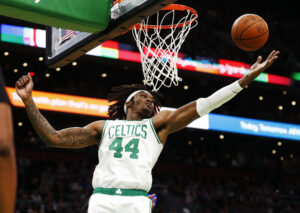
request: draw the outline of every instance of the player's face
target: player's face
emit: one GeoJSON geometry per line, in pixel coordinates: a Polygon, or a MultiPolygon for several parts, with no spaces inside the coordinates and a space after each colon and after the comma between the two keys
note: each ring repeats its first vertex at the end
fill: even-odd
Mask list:
{"type": "Polygon", "coordinates": [[[142,92],[144,91],[140,92],[134,96],[134,104],[133,106],[136,111],[140,113],[143,117],[148,118],[149,118],[153,116],[155,111],[154,106],[154,99],[153,97],[150,93],[146,92],[142,92]]]}

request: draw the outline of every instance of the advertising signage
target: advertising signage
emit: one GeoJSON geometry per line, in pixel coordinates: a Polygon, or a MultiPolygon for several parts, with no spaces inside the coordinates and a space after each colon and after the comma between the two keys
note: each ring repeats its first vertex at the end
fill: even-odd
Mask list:
{"type": "MultiPolygon", "coordinates": [[[[300,125],[270,121],[253,119],[210,113],[209,114],[198,119],[188,125],[188,128],[219,131],[250,135],[286,139],[300,141],[300,125]]],[[[107,118],[108,107],[110,103],[105,99],[100,99],[54,93],[37,91],[33,91],[33,98],[38,108],[42,110],[46,110],[86,115],[107,118]]],[[[24,105],[14,88],[6,87],[9,98],[13,106],[20,107],[24,107],[24,105]]],[[[175,108],[162,107],[162,110],[175,110],[175,108]]]]}

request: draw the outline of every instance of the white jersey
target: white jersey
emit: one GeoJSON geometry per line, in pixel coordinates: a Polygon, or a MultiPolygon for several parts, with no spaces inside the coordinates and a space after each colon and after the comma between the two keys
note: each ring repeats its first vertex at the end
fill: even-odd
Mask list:
{"type": "Polygon", "coordinates": [[[95,169],[92,182],[93,188],[101,187],[108,188],[139,189],[149,191],[152,185],[152,174],[151,172],[163,148],[163,145],[160,141],[157,135],[153,124],[152,119],[145,119],[140,121],[114,120],[107,120],[104,125],[101,139],[98,151],[99,162],[95,169]]]}

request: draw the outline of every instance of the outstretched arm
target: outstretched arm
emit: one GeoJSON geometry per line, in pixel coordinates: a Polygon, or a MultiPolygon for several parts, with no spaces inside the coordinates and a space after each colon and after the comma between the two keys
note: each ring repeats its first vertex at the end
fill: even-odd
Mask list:
{"type": "Polygon", "coordinates": [[[104,121],[97,121],[90,124],[84,127],[77,127],[69,128],[58,131],[57,132],[40,112],[36,106],[32,97],[33,82],[31,77],[29,74],[20,78],[16,83],[16,89],[17,93],[21,98],[25,106],[26,111],[29,118],[35,130],[43,141],[47,146],[65,148],[82,148],[93,145],[99,143],[104,121]]]}
{"type": "Polygon", "coordinates": [[[273,64],[278,57],[279,51],[273,50],[265,61],[261,62],[263,57],[259,56],[255,64],[253,64],[248,75],[247,75],[235,82],[227,86],[222,88],[210,96],[206,98],[200,98],[197,100],[189,103],[185,105],[174,111],[163,111],[159,113],[153,117],[153,121],[154,125],[158,132],[159,137],[164,144],[168,135],[181,129],[185,127],[190,123],[196,119],[200,117],[205,115],[211,111],[217,108],[231,99],[240,91],[246,86],[252,82],[256,77],[273,64]]]}
{"type": "Polygon", "coordinates": [[[257,61],[251,66],[249,74],[238,80],[239,83],[243,88],[249,84],[264,71],[269,67],[278,59],[279,51],[277,51],[273,50],[269,55],[265,61],[261,62],[262,61],[262,57],[260,56],[258,56],[257,61]]]}

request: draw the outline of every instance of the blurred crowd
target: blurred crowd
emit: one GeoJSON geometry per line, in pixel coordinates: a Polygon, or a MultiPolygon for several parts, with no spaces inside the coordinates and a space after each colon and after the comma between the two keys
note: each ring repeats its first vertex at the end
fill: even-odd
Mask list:
{"type": "MultiPolygon", "coordinates": [[[[152,212],[159,213],[238,213],[242,212],[275,213],[295,213],[300,211],[300,189],[299,174],[300,162],[298,158],[279,160],[260,152],[247,156],[247,148],[241,149],[233,144],[229,149],[235,149],[236,152],[228,152],[213,141],[209,141],[201,147],[182,143],[178,143],[171,137],[153,171],[153,185],[150,193],[156,193],[158,197],[158,203],[152,212]],[[214,147],[211,151],[209,146],[214,147]]],[[[95,146],[82,150],[64,150],[52,148],[47,148],[33,132],[29,131],[26,137],[16,139],[18,163],[18,187],[16,209],[16,213],[85,213],[87,208],[89,198],[93,190],[91,180],[94,168],[97,163],[97,147],[95,146]]],[[[259,145],[263,150],[263,144],[259,145]]],[[[253,149],[259,149],[254,145],[253,149]]],[[[177,135],[178,140],[182,140],[177,135]]]]}
{"type": "MultiPolygon", "coordinates": [[[[163,169],[159,164],[154,170],[154,179],[153,186],[150,192],[158,194],[158,202],[153,212],[160,213],[234,213],[243,212],[250,213],[254,212],[271,213],[295,213],[300,211],[300,186],[299,181],[276,181],[271,177],[265,176],[261,174],[250,173],[247,175],[242,171],[233,173],[229,171],[223,172],[214,169],[215,174],[211,174],[205,173],[197,175],[194,167],[194,171],[185,172],[180,166],[167,164],[162,164],[163,169]]],[[[17,196],[16,213],[83,213],[87,211],[88,200],[92,193],[91,180],[95,162],[88,160],[71,160],[66,159],[54,160],[57,155],[54,151],[47,155],[53,159],[49,160],[41,160],[30,157],[22,157],[18,158],[18,175],[19,179],[17,196]]],[[[201,166],[197,169],[201,170],[201,166]]]]}
{"type": "Polygon", "coordinates": [[[66,165],[62,162],[57,162],[57,164],[50,164],[46,162],[41,163],[32,161],[26,158],[18,158],[18,186],[16,208],[16,213],[68,213],[66,212],[75,213],[81,213],[84,206],[92,191],[91,184],[91,174],[87,166],[84,162],[79,165],[77,164],[72,164],[66,165]]]}

